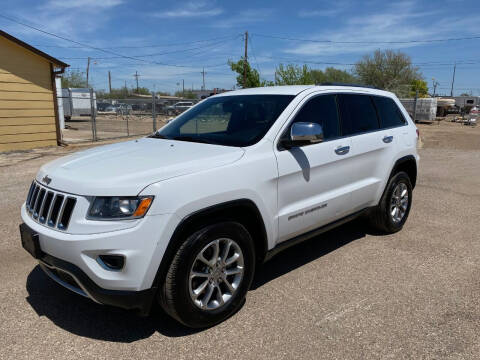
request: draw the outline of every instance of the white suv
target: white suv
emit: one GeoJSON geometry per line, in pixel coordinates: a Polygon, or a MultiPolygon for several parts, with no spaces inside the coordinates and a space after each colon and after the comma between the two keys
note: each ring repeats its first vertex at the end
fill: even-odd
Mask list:
{"type": "Polygon", "coordinates": [[[196,327],[208,326],[224,320],[241,306],[254,276],[256,264],[300,241],[310,238],[363,214],[368,216],[375,228],[385,233],[392,233],[401,229],[408,216],[417,175],[416,127],[396,97],[391,93],[370,88],[350,86],[289,86],[247,89],[220,94],[204,100],[149,137],[83,151],[54,161],[41,168],[32,184],[21,213],[24,224],[20,225],[22,244],[39,262],[43,270],[58,283],[99,303],[139,310],[147,315],[152,307],[159,305],[170,315],[187,326],[196,327]]]}

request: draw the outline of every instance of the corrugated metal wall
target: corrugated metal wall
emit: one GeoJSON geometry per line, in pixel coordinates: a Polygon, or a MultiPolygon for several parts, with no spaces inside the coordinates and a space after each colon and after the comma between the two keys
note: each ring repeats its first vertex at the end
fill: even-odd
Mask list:
{"type": "Polygon", "coordinates": [[[50,63],[43,58],[4,38],[0,37],[0,151],[19,150],[43,146],[56,145],[56,135],[54,105],[51,80],[50,63]]]}

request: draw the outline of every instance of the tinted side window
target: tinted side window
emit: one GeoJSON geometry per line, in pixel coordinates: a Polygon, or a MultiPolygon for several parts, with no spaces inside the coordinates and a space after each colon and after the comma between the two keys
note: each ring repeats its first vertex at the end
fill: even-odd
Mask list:
{"type": "Polygon", "coordinates": [[[369,95],[359,95],[342,94],[338,95],[340,102],[340,110],[342,126],[342,135],[351,135],[379,129],[379,125],[375,108],[374,107],[369,95]]]}
{"type": "Polygon", "coordinates": [[[384,97],[377,97],[373,97],[373,99],[379,115],[382,127],[383,128],[388,128],[393,127],[400,126],[405,124],[405,120],[401,114],[396,104],[392,99],[384,97]]]}
{"type": "Polygon", "coordinates": [[[340,136],[339,122],[338,117],[335,95],[320,95],[322,96],[317,96],[311,99],[305,104],[303,106],[295,116],[294,122],[308,122],[317,123],[322,126],[325,140],[331,139],[340,136]]]}

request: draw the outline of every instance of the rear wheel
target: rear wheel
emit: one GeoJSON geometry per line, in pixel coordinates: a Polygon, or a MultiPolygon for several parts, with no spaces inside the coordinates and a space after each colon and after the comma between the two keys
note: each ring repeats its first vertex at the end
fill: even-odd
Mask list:
{"type": "Polygon", "coordinates": [[[408,175],[404,172],[398,172],[390,178],[380,202],[372,211],[370,215],[370,223],[375,229],[384,233],[394,233],[402,229],[408,217],[411,205],[412,197],[412,186],[408,175]]]}
{"type": "Polygon", "coordinates": [[[247,230],[241,224],[234,222],[223,222],[206,227],[191,234],[178,250],[170,266],[164,283],[162,305],[167,313],[182,323],[190,327],[207,327],[223,321],[237,311],[242,305],[253,278],[255,263],[253,240],[247,230]]]}

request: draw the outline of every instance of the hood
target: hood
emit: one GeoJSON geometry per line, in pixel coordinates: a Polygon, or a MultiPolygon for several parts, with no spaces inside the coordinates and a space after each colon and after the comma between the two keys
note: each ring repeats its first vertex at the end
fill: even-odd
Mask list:
{"type": "Polygon", "coordinates": [[[142,139],[103,146],[76,153],[72,155],[60,158],[41,167],[36,178],[40,183],[45,184],[42,180],[47,174],[51,181],[47,186],[57,190],[79,195],[104,196],[135,196],[143,189],[150,184],[175,177],[225,165],[240,159],[244,155],[244,150],[240,148],[198,143],[151,138],[142,139]]]}

